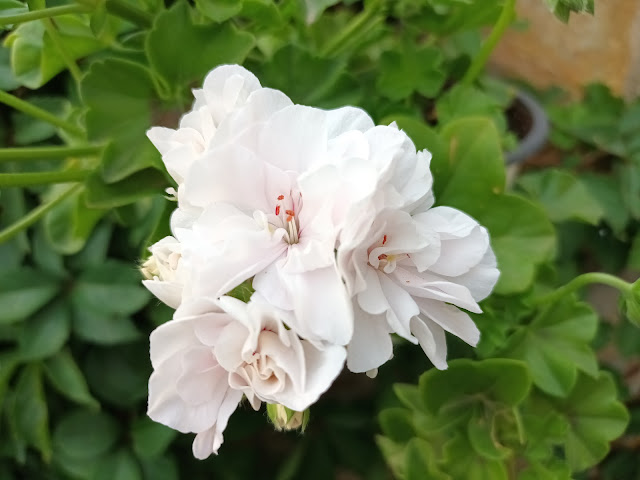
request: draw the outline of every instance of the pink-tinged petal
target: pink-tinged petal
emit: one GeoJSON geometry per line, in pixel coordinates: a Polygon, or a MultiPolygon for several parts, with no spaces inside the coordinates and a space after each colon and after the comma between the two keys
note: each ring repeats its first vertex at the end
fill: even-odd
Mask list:
{"type": "Polygon", "coordinates": [[[226,390],[220,387],[226,386],[228,373],[219,364],[211,348],[202,346],[192,349],[185,353],[182,359],[182,373],[176,382],[176,390],[185,403],[189,406],[194,406],[209,402],[217,402],[221,392],[226,390]]]}
{"type": "Polygon", "coordinates": [[[419,314],[419,309],[411,295],[382,272],[378,271],[377,272],[384,295],[390,306],[386,313],[387,320],[393,332],[414,343],[415,339],[411,336],[410,325],[411,318],[419,314]]]}
{"type": "Polygon", "coordinates": [[[357,373],[366,372],[377,368],[388,361],[391,357],[393,348],[390,334],[390,330],[386,320],[385,315],[371,315],[354,305],[354,332],[353,337],[347,348],[347,366],[350,371],[357,373]]]}
{"type": "Polygon", "coordinates": [[[242,392],[230,388],[227,392],[218,412],[218,416],[214,426],[204,431],[197,434],[193,443],[192,450],[195,457],[202,460],[213,454],[217,454],[220,447],[223,442],[223,432],[226,428],[229,419],[231,415],[236,409],[242,397],[242,392]]]}
{"type": "Polygon", "coordinates": [[[332,139],[347,131],[353,130],[365,132],[375,126],[373,120],[364,110],[350,106],[344,107],[327,111],[326,121],[328,138],[332,139]]]}
{"type": "MultiPolygon", "coordinates": [[[[228,325],[221,333],[219,338],[216,343],[215,355],[220,365],[230,372],[237,370],[244,362],[244,358],[245,348],[249,331],[246,326],[239,322],[235,322],[228,325]]],[[[253,348],[257,348],[256,344],[253,348]]]]}
{"type": "Polygon", "coordinates": [[[157,280],[143,280],[142,283],[151,293],[168,306],[175,309],[178,308],[181,302],[182,298],[183,285],[176,282],[169,282],[157,280]]]}
{"type": "Polygon", "coordinates": [[[436,368],[440,370],[447,369],[446,356],[447,358],[447,346],[444,331],[441,327],[428,319],[421,317],[413,317],[411,324],[411,331],[418,340],[420,345],[427,356],[436,368]]]}
{"type": "Polygon", "coordinates": [[[284,262],[284,258],[271,264],[264,270],[260,273],[256,274],[252,282],[252,286],[256,292],[260,293],[268,303],[278,308],[285,310],[293,310],[294,307],[292,298],[283,277],[281,264],[284,262]]]}
{"type": "Polygon", "coordinates": [[[475,324],[468,314],[451,305],[445,303],[432,300],[422,299],[415,299],[423,315],[427,317],[439,325],[445,330],[455,335],[470,345],[475,347],[480,339],[480,332],[475,324]]]}
{"type": "Polygon", "coordinates": [[[353,331],[353,316],[351,303],[339,274],[334,266],[297,274],[290,274],[286,276],[287,287],[291,293],[294,305],[295,320],[291,327],[302,337],[312,341],[324,341],[337,345],[346,345],[351,338],[353,331]]]}
{"type": "Polygon", "coordinates": [[[497,267],[496,256],[489,247],[480,263],[474,267],[468,272],[455,278],[455,282],[465,286],[471,293],[474,299],[479,302],[488,296],[495,286],[500,276],[500,272],[497,267]]]}
{"type": "Polygon", "coordinates": [[[259,146],[262,160],[284,171],[302,172],[312,165],[318,165],[325,162],[327,148],[326,111],[300,105],[294,105],[276,112],[269,120],[261,131],[259,146]]]}
{"type": "Polygon", "coordinates": [[[189,323],[183,320],[171,320],[159,326],[150,334],[150,357],[153,368],[156,368],[178,353],[197,344],[197,339],[194,332],[189,323]]]}
{"type": "Polygon", "coordinates": [[[441,277],[425,272],[419,273],[416,271],[411,272],[406,268],[396,268],[392,274],[395,282],[400,285],[411,295],[420,298],[424,298],[431,299],[453,304],[459,307],[475,313],[481,313],[482,311],[466,287],[453,282],[441,277]]]}

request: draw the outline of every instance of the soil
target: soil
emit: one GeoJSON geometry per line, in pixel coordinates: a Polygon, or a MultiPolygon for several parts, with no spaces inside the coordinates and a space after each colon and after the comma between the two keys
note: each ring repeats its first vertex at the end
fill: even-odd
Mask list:
{"type": "Polygon", "coordinates": [[[512,132],[521,140],[530,132],[533,127],[533,118],[526,106],[518,99],[516,98],[513,102],[507,109],[505,113],[508,124],[508,130],[512,132]]]}

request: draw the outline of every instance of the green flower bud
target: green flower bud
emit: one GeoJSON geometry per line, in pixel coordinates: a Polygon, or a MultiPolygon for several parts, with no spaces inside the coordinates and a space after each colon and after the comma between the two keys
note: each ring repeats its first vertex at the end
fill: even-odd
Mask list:
{"type": "Polygon", "coordinates": [[[621,309],[623,313],[630,322],[639,327],[640,327],[640,279],[633,283],[630,290],[621,297],[621,309]]]}
{"type": "Polygon", "coordinates": [[[309,411],[308,409],[303,412],[294,411],[280,404],[267,404],[267,415],[278,432],[284,430],[286,431],[300,429],[303,433],[309,420],[309,411]]]}

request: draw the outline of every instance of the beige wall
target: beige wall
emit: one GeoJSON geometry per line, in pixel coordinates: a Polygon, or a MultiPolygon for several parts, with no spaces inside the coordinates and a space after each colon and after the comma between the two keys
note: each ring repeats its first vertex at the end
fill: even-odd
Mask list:
{"type": "Polygon", "coordinates": [[[640,0],[596,0],[596,15],[572,15],[568,25],[563,24],[550,13],[542,0],[517,0],[518,17],[529,22],[529,28],[523,31],[513,28],[505,35],[492,58],[492,67],[506,76],[521,78],[538,87],[554,85],[562,86],[576,96],[580,96],[581,86],[589,82],[600,81],[609,85],[615,92],[628,98],[640,96],[640,0]]]}

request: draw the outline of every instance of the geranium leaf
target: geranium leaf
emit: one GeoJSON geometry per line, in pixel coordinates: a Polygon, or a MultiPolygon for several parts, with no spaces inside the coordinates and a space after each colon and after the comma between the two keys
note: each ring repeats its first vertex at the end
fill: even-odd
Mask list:
{"type": "Polygon", "coordinates": [[[21,335],[19,339],[19,350],[22,361],[29,361],[41,359],[49,357],[58,352],[66,342],[70,333],[70,313],[67,304],[59,300],[25,321],[22,326],[21,335]]]}
{"type": "Polygon", "coordinates": [[[7,324],[25,319],[37,311],[55,297],[61,287],[57,278],[28,267],[22,267],[17,270],[10,270],[0,273],[0,324],[7,324]]]}
{"type": "Polygon", "coordinates": [[[118,423],[108,414],[101,412],[93,412],[82,410],[77,410],[66,415],[56,426],[53,436],[54,449],[74,459],[94,459],[104,454],[116,443],[119,433],[118,423]]]}
{"type": "Polygon", "coordinates": [[[380,68],[381,72],[378,77],[377,86],[380,93],[393,100],[398,100],[409,97],[414,91],[429,98],[435,97],[442,87],[446,78],[444,69],[442,52],[438,48],[428,47],[417,48],[407,45],[401,50],[395,50],[384,52],[380,60],[380,68]]]}
{"type": "Polygon", "coordinates": [[[99,407],[98,402],[93,398],[89,392],[87,384],[81,371],[75,362],[71,354],[68,350],[64,350],[47,359],[44,363],[44,371],[49,381],[58,392],[77,403],[95,409],[99,407]]]}
{"type": "Polygon", "coordinates": [[[576,301],[572,298],[566,298],[544,311],[535,318],[533,322],[511,339],[509,345],[503,355],[523,360],[529,365],[534,383],[541,389],[549,394],[564,397],[568,395],[575,383],[578,369],[592,376],[596,376],[598,371],[595,355],[589,344],[595,335],[598,323],[597,316],[587,304],[576,301]]]}

